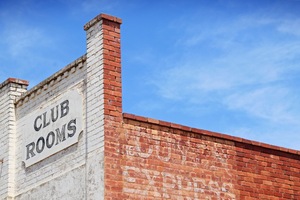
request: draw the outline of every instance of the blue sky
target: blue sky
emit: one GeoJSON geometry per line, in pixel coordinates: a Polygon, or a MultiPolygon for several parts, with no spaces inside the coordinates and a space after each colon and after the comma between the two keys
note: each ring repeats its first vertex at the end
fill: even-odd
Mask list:
{"type": "Polygon", "coordinates": [[[121,29],[122,50],[123,108],[125,112],[168,121],[281,146],[300,150],[300,0],[217,0],[213,1],[207,0],[162,0],[158,1],[124,0],[3,0],[0,4],[0,83],[10,77],[29,80],[32,87],[82,55],[86,52],[84,24],[100,13],[106,13],[120,17],[123,21],[121,29]]]}

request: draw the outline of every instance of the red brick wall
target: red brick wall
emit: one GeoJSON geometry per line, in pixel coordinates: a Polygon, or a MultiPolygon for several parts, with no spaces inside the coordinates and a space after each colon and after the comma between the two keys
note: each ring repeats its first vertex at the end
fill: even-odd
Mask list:
{"type": "Polygon", "coordinates": [[[109,188],[112,195],[107,199],[201,199],[295,199],[300,199],[300,159],[299,152],[220,134],[202,130],[194,129],[174,124],[127,114],[124,114],[123,129],[116,133],[112,147],[106,150],[110,152],[110,158],[111,174],[105,178],[111,179],[109,188]]]}
{"type": "Polygon", "coordinates": [[[142,199],[146,197],[149,199],[205,199],[212,196],[216,199],[235,199],[237,191],[234,186],[236,185],[236,177],[233,160],[234,154],[232,142],[221,140],[215,142],[213,138],[190,132],[166,126],[161,126],[157,124],[152,124],[125,118],[124,123],[124,139],[121,144],[122,154],[124,154],[124,164],[121,166],[123,178],[123,192],[127,194],[130,199],[142,199]]]}
{"type": "Polygon", "coordinates": [[[276,148],[265,148],[253,145],[247,143],[235,142],[235,146],[236,156],[234,157],[235,163],[235,168],[237,176],[237,181],[238,185],[236,187],[240,192],[240,198],[251,199],[300,199],[300,159],[299,152],[292,154],[285,151],[281,151],[276,148]]]}
{"type": "Polygon", "coordinates": [[[122,131],[122,99],[121,66],[120,30],[122,19],[103,14],[99,16],[102,20],[103,42],[103,71],[104,105],[104,170],[104,193],[105,199],[121,199],[122,186],[118,184],[122,184],[122,178],[120,168],[121,165],[119,157],[119,152],[117,147],[119,142],[118,137],[122,131]]]}
{"type": "Polygon", "coordinates": [[[123,127],[111,132],[110,142],[106,140],[106,165],[106,199],[180,199],[184,200],[199,199],[267,199],[271,200],[282,199],[300,199],[300,156],[298,151],[281,148],[207,131],[195,129],[174,124],[127,114],[124,114],[123,127]]]}
{"type": "Polygon", "coordinates": [[[175,124],[128,114],[122,114],[121,76],[120,31],[121,19],[101,14],[103,31],[104,93],[104,131],[105,151],[104,165],[105,199],[174,199],[178,200],[233,199],[267,199],[271,200],[282,199],[300,199],[300,152],[230,136],[183,126],[175,124]]]}

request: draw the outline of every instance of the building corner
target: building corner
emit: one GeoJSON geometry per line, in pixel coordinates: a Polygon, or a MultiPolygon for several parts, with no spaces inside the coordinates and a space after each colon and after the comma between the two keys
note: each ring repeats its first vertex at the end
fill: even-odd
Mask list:
{"type": "Polygon", "coordinates": [[[87,154],[86,166],[87,174],[87,198],[96,199],[105,199],[109,192],[109,186],[108,181],[110,166],[109,152],[111,140],[115,139],[113,135],[118,131],[122,121],[122,98],[121,75],[121,59],[120,36],[120,28],[122,20],[116,17],[104,14],[100,14],[93,19],[83,27],[86,32],[87,42],[87,72],[86,110],[87,154]],[[95,173],[90,174],[91,170],[95,173]]]}
{"type": "Polygon", "coordinates": [[[15,161],[16,131],[15,102],[22,94],[26,92],[29,82],[24,80],[13,78],[8,78],[7,80],[0,84],[0,117],[1,121],[0,126],[0,179],[0,199],[14,199],[14,195],[15,179],[14,181],[15,173],[15,161]]]}

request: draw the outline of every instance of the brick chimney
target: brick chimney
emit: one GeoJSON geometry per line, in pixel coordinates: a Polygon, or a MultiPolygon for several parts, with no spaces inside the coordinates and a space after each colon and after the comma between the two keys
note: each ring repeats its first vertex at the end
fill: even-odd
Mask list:
{"type": "Polygon", "coordinates": [[[87,92],[86,96],[87,110],[87,121],[86,125],[89,136],[87,138],[87,171],[93,171],[93,174],[89,174],[87,178],[88,183],[93,182],[96,184],[89,184],[87,191],[87,195],[89,199],[103,199],[103,195],[106,196],[107,183],[105,183],[107,170],[109,171],[110,165],[109,158],[105,155],[110,146],[116,138],[115,136],[122,121],[122,99],[121,76],[121,61],[120,38],[120,31],[121,19],[104,14],[100,14],[84,26],[87,37],[87,92]]]}

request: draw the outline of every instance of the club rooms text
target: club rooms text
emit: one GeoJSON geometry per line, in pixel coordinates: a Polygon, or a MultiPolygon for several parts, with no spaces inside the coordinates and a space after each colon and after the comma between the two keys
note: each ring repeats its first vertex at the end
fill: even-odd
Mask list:
{"type": "MultiPolygon", "coordinates": [[[[30,141],[28,138],[25,144],[25,156],[24,161],[27,166],[31,164],[35,163],[77,142],[79,133],[81,130],[82,113],[75,110],[77,109],[81,109],[82,105],[78,105],[82,102],[75,103],[79,99],[69,94],[69,98],[64,98],[52,105],[42,110],[33,116],[29,124],[31,124],[30,131],[30,141]]],[[[77,93],[75,96],[79,95],[77,93]]]]}

